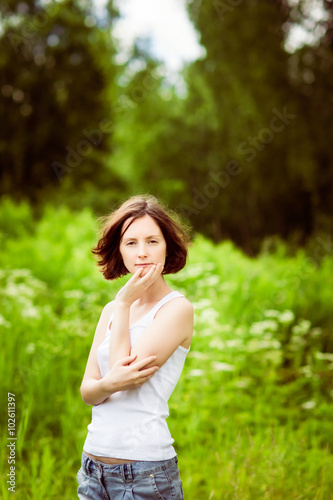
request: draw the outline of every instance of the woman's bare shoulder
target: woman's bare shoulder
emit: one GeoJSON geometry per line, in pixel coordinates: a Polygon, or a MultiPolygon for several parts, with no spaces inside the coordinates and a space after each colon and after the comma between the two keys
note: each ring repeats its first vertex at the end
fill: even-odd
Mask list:
{"type": "Polygon", "coordinates": [[[181,313],[184,316],[193,316],[194,310],[193,304],[184,296],[177,296],[166,302],[160,309],[162,311],[164,308],[164,311],[172,312],[172,311],[181,313]]]}
{"type": "Polygon", "coordinates": [[[193,310],[193,305],[190,301],[189,299],[188,299],[183,295],[179,296],[174,297],[174,299],[183,299],[177,301],[172,299],[172,300],[168,301],[171,303],[173,302],[176,303],[181,304],[181,307],[185,308],[187,310],[193,310]]]}
{"type": "Polygon", "coordinates": [[[190,346],[193,334],[194,320],[194,308],[191,302],[183,296],[178,296],[170,300],[163,305],[156,314],[156,318],[159,318],[162,323],[165,324],[172,322],[177,325],[178,328],[182,337],[180,345],[188,350],[190,346]]]}
{"type": "Polygon", "coordinates": [[[104,306],[103,312],[107,313],[109,314],[113,312],[115,307],[115,300],[113,300],[109,302],[104,306]]]}
{"type": "Polygon", "coordinates": [[[114,311],[115,307],[115,300],[108,302],[104,307],[102,312],[102,316],[107,323],[109,323],[110,319],[111,316],[114,311]]]}

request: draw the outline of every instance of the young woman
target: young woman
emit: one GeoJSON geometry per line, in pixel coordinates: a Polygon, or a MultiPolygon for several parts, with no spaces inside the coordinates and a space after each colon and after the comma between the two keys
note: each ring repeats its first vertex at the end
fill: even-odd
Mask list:
{"type": "Polygon", "coordinates": [[[128,273],[133,275],[119,291],[114,300],[105,306],[97,326],[81,387],[81,394],[85,404],[92,405],[92,421],[88,426],[88,433],[83,449],[80,470],[77,474],[79,499],[142,500],[158,499],[171,500],[183,499],[182,483],[179,474],[177,455],[172,445],[174,441],[167,427],[168,401],[180,377],[193,334],[193,306],[181,293],[171,290],[164,278],[164,274],[175,273],[185,266],[189,237],[153,196],[134,196],[124,203],[105,220],[102,237],[93,251],[99,258],[99,263],[105,279],[115,279],[128,273]]]}

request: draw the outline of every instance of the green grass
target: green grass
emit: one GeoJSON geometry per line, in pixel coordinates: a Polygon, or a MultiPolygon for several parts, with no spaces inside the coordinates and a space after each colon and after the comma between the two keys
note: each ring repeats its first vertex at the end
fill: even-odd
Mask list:
{"type": "MultiPolygon", "coordinates": [[[[186,500],[237,499],[329,500],[333,498],[332,422],[333,322],[333,256],[322,250],[320,261],[315,257],[316,242],[292,256],[281,242],[276,245],[274,252],[263,252],[257,259],[250,259],[228,242],[215,246],[198,235],[191,250],[187,267],[179,273],[166,278],[171,287],[185,293],[195,306],[195,334],[180,382],[170,400],[170,417],[168,421],[178,455],[186,500]]],[[[76,214],[62,208],[45,207],[43,218],[35,221],[28,206],[4,201],[0,207],[0,226],[2,233],[0,256],[0,340],[1,427],[1,470],[0,497],[4,499],[76,499],[76,476],[92,410],[81,401],[79,389],[96,324],[103,306],[110,301],[126,278],[113,283],[105,282],[97,269],[90,251],[97,238],[95,219],[89,210],[76,214]],[[8,491],[7,392],[15,393],[16,402],[16,494],[8,491]]]]}

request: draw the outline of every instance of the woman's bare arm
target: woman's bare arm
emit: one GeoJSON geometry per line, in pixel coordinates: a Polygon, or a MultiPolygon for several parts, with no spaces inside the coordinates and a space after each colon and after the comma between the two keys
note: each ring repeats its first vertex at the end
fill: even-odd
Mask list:
{"type": "Polygon", "coordinates": [[[194,317],[192,304],[186,298],[174,298],[163,305],[157,313],[155,318],[149,325],[138,341],[132,347],[130,354],[137,354],[136,360],[140,361],[152,355],[157,357],[153,365],[162,366],[172,354],[181,344],[190,345],[193,333],[193,329],[194,317]]]}
{"type": "Polygon", "coordinates": [[[115,392],[125,390],[132,389],[138,387],[147,381],[158,369],[156,365],[152,366],[147,369],[145,368],[147,364],[152,364],[155,358],[152,356],[135,363],[136,354],[124,357],[117,361],[105,377],[101,377],[97,359],[97,348],[104,339],[105,334],[110,316],[115,303],[109,303],[104,308],[97,326],[88,359],[80,390],[83,401],[88,405],[98,405],[104,401],[115,392]]]}
{"type": "Polygon", "coordinates": [[[114,366],[117,361],[126,356],[129,356],[131,347],[130,343],[129,326],[130,305],[122,302],[116,299],[114,308],[110,333],[109,356],[110,369],[114,366]]]}
{"type": "Polygon", "coordinates": [[[142,294],[146,289],[145,283],[147,280],[151,284],[160,276],[163,270],[163,265],[160,263],[151,267],[151,268],[145,276],[141,277],[143,268],[139,268],[137,272],[130,279],[119,291],[114,302],[113,316],[110,334],[109,356],[110,368],[111,370],[115,363],[125,356],[130,355],[131,346],[130,342],[129,325],[130,307],[142,294]]]}

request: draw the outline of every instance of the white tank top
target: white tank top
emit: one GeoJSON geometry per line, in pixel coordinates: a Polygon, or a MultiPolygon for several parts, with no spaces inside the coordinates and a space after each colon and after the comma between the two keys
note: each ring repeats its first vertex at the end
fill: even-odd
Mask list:
{"type": "MultiPolygon", "coordinates": [[[[139,388],[131,390],[115,392],[103,403],[92,408],[92,421],[88,426],[88,434],[82,450],[93,455],[123,459],[146,461],[166,460],[174,457],[176,453],[172,445],[174,441],[167,426],[166,419],[169,415],[168,401],[180,377],[187,354],[190,349],[179,346],[170,357],[154,375],[139,388]]],[[[141,336],[154,318],[157,312],[166,302],[177,297],[185,297],[177,291],[173,291],[164,297],[140,320],[130,327],[130,342],[132,347],[141,336]]],[[[97,349],[97,356],[101,376],[104,377],[109,372],[109,343],[110,331],[108,328],[104,340],[97,349]]]]}

